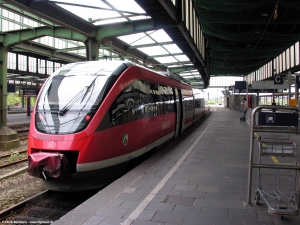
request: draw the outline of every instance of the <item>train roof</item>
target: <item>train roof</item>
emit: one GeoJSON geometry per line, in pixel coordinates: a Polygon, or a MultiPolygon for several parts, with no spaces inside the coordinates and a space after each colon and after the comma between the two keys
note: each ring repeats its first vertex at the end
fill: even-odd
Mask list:
{"type": "Polygon", "coordinates": [[[79,62],[67,64],[56,71],[53,75],[68,75],[68,71],[72,71],[72,75],[78,73],[82,74],[84,70],[85,75],[86,74],[96,74],[106,72],[108,72],[112,74],[117,75],[121,72],[121,70],[129,67],[135,64],[126,61],[86,61],[84,62],[79,62]]]}
{"type": "Polygon", "coordinates": [[[80,69],[78,72],[82,73],[82,69],[84,68],[86,74],[96,74],[101,71],[111,72],[115,75],[119,75],[121,71],[132,66],[136,66],[160,75],[166,77],[176,80],[182,83],[186,83],[180,79],[180,77],[175,74],[170,73],[169,71],[165,71],[157,72],[148,68],[135,64],[129,61],[86,61],[82,62],[70,63],[62,67],[55,72],[54,75],[67,75],[68,72],[72,70],[72,74],[76,73],[76,70],[73,69],[79,65],[80,69]],[[87,68],[84,66],[88,64],[87,68]],[[93,65],[92,67],[90,66],[93,65]]]}

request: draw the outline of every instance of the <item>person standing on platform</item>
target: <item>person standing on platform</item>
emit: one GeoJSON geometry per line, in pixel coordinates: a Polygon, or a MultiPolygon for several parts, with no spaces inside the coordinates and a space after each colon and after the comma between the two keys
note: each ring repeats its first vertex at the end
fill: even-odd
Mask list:
{"type": "MultiPolygon", "coordinates": [[[[276,106],[276,103],[274,99],[271,105],[273,106],[276,106]]],[[[276,112],[276,109],[272,109],[272,112],[276,112]]]]}
{"type": "Polygon", "coordinates": [[[243,99],[242,105],[243,103],[243,117],[240,118],[240,121],[245,121],[246,119],[246,114],[248,110],[248,103],[245,97],[243,97],[242,101],[243,99]]]}

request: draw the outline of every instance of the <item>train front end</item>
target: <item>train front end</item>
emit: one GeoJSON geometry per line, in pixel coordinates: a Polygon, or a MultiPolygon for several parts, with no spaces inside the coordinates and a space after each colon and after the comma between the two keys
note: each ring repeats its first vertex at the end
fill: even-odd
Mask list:
{"type": "Polygon", "coordinates": [[[120,73],[127,68],[126,64],[118,62],[83,62],[68,64],[60,69],[48,78],[41,90],[36,103],[31,120],[28,141],[28,154],[29,164],[28,173],[33,176],[43,179],[43,186],[48,189],[62,191],[77,191],[96,188],[107,184],[110,180],[104,179],[104,175],[110,179],[114,177],[109,175],[109,170],[104,168],[100,170],[88,171],[78,171],[78,165],[88,165],[97,161],[105,160],[97,150],[99,147],[95,138],[94,132],[104,116],[100,110],[103,100],[120,73]],[[95,177],[101,177],[101,179],[95,179],[95,177]]]}

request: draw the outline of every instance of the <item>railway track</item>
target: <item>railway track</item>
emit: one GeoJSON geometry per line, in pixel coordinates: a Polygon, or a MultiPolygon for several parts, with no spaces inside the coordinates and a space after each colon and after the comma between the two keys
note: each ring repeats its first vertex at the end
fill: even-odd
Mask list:
{"type": "Polygon", "coordinates": [[[9,163],[2,164],[0,165],[0,169],[14,165],[28,161],[27,157],[26,159],[23,159],[19,160],[9,163]]]}
{"type": "Polygon", "coordinates": [[[27,150],[24,150],[20,151],[13,151],[9,153],[1,155],[0,158],[0,169],[4,168],[21,163],[28,161],[27,156],[26,157],[27,150]]]}
{"type": "MultiPolygon", "coordinates": [[[[0,169],[4,168],[21,163],[25,162],[28,160],[26,156],[26,154],[27,150],[23,150],[21,151],[11,151],[0,155],[0,169]]],[[[28,138],[29,127],[28,126],[20,125],[13,125],[15,126],[10,126],[10,128],[17,132],[19,137],[20,141],[25,140],[29,139],[28,138]]]]}
{"type": "Polygon", "coordinates": [[[28,199],[1,212],[0,213],[0,220],[3,223],[11,223],[25,224],[34,221],[38,224],[50,224],[57,220],[64,215],[69,212],[73,209],[98,192],[101,189],[97,189],[88,191],[80,192],[66,192],[68,193],[50,191],[48,190],[41,193],[28,199]]]}
{"type": "MultiPolygon", "coordinates": [[[[8,154],[4,154],[0,156],[0,159],[3,159],[11,156],[11,153],[6,153],[8,154]]],[[[22,154],[27,152],[27,150],[21,150],[23,151],[18,151],[15,153],[22,154]]]]}

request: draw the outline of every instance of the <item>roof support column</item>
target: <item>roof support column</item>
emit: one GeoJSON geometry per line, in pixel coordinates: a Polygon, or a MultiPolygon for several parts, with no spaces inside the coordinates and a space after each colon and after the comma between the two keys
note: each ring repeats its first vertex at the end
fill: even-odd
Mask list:
{"type": "Polygon", "coordinates": [[[86,42],[85,43],[87,55],[87,59],[85,60],[90,61],[99,60],[99,54],[100,42],[98,41],[94,38],[88,38],[86,42]]]}
{"type": "Polygon", "coordinates": [[[0,122],[1,126],[6,126],[7,122],[7,79],[7,59],[8,49],[1,45],[0,48],[0,96],[1,94],[0,103],[0,117],[1,121],[0,122]]]}
{"type": "Polygon", "coordinates": [[[4,149],[7,150],[21,146],[20,145],[20,141],[18,137],[17,133],[8,127],[7,126],[7,73],[7,59],[8,49],[2,45],[0,47],[0,101],[0,149],[4,149]]]}

